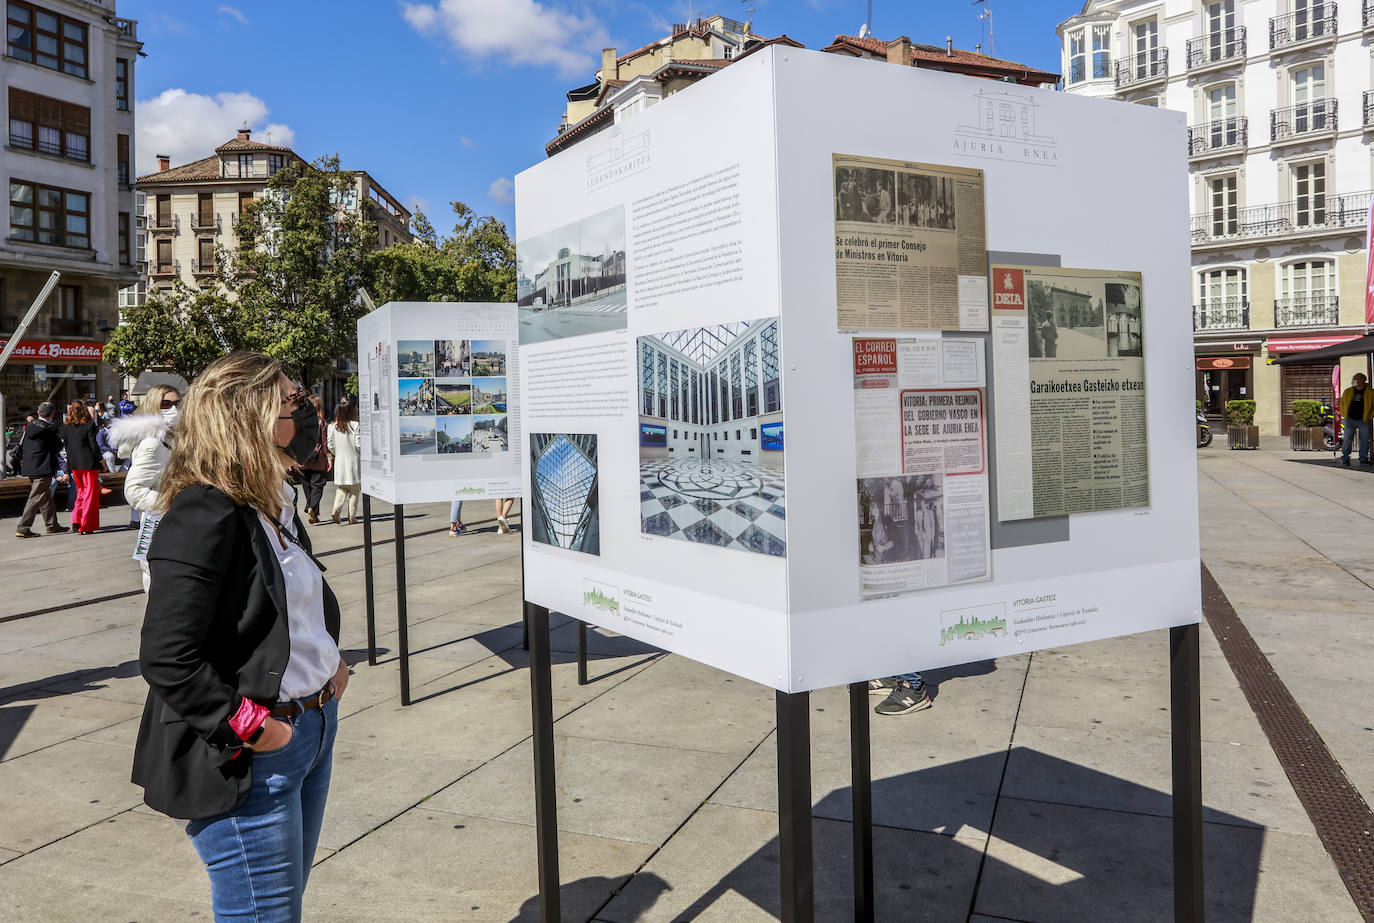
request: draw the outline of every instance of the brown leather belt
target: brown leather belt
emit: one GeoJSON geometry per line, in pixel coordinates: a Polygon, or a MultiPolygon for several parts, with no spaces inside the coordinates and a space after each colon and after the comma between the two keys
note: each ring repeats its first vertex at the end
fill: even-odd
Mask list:
{"type": "Polygon", "coordinates": [[[335,697],[335,688],[331,678],[316,694],[300,699],[278,704],[270,710],[270,715],[274,718],[294,718],[308,710],[319,709],[335,697]]]}

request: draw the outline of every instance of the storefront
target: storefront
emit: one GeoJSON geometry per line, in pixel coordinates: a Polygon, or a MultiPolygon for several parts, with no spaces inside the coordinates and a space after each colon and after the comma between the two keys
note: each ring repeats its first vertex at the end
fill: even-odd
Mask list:
{"type": "Polygon", "coordinates": [[[1199,344],[1195,351],[1196,399],[1201,402],[1204,413],[1211,417],[1220,417],[1224,415],[1227,400],[1254,399],[1255,389],[1253,369],[1260,345],[1257,341],[1253,343],[1246,342],[1199,344]]]}
{"type": "MultiPolygon", "coordinates": [[[[1337,398],[1333,375],[1340,366],[1339,359],[1317,364],[1280,366],[1279,393],[1280,431],[1282,435],[1290,435],[1293,424],[1292,401],[1297,400],[1318,400],[1328,407],[1334,406],[1337,398]]],[[[1332,346],[1357,338],[1357,333],[1305,337],[1271,338],[1266,343],[1267,352],[1273,357],[1332,346]]]]}
{"type": "MultiPolygon", "coordinates": [[[[33,412],[40,402],[49,401],[61,407],[75,399],[104,398],[99,392],[99,379],[103,347],[100,343],[80,341],[21,340],[0,373],[0,391],[6,399],[6,412],[11,418],[33,412]]],[[[0,340],[0,350],[7,341],[0,340]]]]}

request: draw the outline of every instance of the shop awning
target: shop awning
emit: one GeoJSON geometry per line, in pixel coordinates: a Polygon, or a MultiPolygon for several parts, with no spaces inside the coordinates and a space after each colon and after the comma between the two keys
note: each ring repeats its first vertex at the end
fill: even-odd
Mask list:
{"type": "Polygon", "coordinates": [[[1374,353],[1374,335],[1359,336],[1352,335],[1299,339],[1269,339],[1267,346],[1270,353],[1281,352],[1289,354],[1270,359],[1270,364],[1288,365],[1329,364],[1341,357],[1374,353]]]}

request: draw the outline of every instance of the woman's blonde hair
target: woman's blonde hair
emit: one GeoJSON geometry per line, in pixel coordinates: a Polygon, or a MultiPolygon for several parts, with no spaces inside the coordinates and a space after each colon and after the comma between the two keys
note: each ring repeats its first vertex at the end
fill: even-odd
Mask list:
{"type": "Polygon", "coordinates": [[[141,415],[159,414],[161,410],[161,403],[169,393],[181,394],[180,389],[169,385],[154,385],[148,389],[140,401],[136,414],[141,415]]]}
{"type": "Polygon", "coordinates": [[[236,352],[213,362],[190,386],[183,400],[176,428],[178,434],[161,481],[160,502],[164,512],[181,490],[201,483],[219,489],[237,504],[248,505],[275,518],[280,515],[282,486],[288,464],[276,446],[273,433],[283,404],[278,379],[285,371],[280,361],[260,353],[236,352]]]}

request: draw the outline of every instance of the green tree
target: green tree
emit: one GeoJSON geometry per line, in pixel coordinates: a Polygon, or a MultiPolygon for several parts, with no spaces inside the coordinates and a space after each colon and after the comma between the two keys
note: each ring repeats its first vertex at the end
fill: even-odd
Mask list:
{"type": "Polygon", "coordinates": [[[234,253],[221,253],[219,283],[235,294],[234,323],[241,344],[275,356],[299,371],[303,382],[315,381],[333,359],[356,354],[356,320],[366,312],[357,293],[372,288],[377,235],[369,201],[353,202],[357,174],[340,168],[337,154],[307,165],[296,162],[271,177],[266,194],[247,207],[239,226],[239,246],[234,253]]]}
{"type": "Polygon", "coordinates": [[[121,323],[112,333],[104,349],[104,360],[124,375],[135,376],[147,368],[168,368],[189,381],[199,374],[209,363],[234,348],[247,345],[240,340],[233,303],[217,288],[196,290],[178,280],[171,290],[151,293],[144,305],[124,310],[121,323]]]}
{"type": "Polygon", "coordinates": [[[456,224],[448,235],[440,237],[424,213],[418,211],[411,217],[415,241],[395,244],[376,255],[376,302],[397,301],[513,302],[516,298],[516,273],[515,248],[502,221],[492,216],[479,216],[464,203],[451,202],[456,224]]]}

